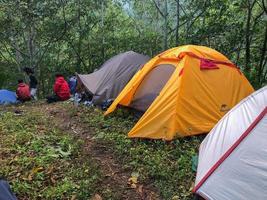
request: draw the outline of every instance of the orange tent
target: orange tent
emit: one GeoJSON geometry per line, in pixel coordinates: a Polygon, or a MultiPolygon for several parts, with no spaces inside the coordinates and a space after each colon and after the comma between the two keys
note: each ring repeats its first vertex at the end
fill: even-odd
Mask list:
{"type": "Polygon", "coordinates": [[[209,132],[216,123],[221,119],[223,115],[241,100],[253,92],[253,88],[246,78],[236,66],[223,55],[215,50],[203,46],[187,45],[170,49],[158,55],[145,64],[143,68],[139,70],[114,101],[105,114],[106,115],[114,111],[118,105],[121,105],[134,108],[145,112],[141,118],[128,134],[129,137],[135,137],[170,140],[178,136],[187,136],[200,134],[209,132]]]}

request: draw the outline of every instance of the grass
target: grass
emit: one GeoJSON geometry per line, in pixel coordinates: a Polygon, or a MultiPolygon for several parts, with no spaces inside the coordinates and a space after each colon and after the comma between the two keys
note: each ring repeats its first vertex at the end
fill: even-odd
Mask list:
{"type": "MultiPolygon", "coordinates": [[[[6,178],[11,184],[12,189],[16,194],[19,199],[89,199],[96,194],[100,194],[103,199],[119,199],[116,193],[116,187],[103,186],[104,175],[100,168],[90,156],[83,149],[84,141],[77,136],[73,136],[59,128],[57,124],[44,112],[34,108],[37,105],[26,104],[26,107],[19,107],[15,109],[24,109],[21,115],[16,115],[13,108],[8,111],[0,112],[0,175],[6,178]]],[[[70,119],[76,119],[76,123],[82,123],[85,128],[89,129],[95,143],[108,148],[109,152],[113,153],[117,162],[126,171],[133,174],[132,181],[138,185],[143,185],[148,187],[155,191],[160,195],[160,199],[184,200],[191,199],[191,190],[194,182],[195,174],[192,169],[192,156],[196,155],[203,137],[196,137],[180,138],[170,142],[158,140],[151,140],[131,139],[127,138],[127,133],[137,121],[132,115],[120,109],[114,114],[108,117],[103,117],[103,112],[95,108],[75,107],[72,104],[64,103],[51,108],[61,110],[65,110],[70,119]]]]}
{"type": "Polygon", "coordinates": [[[101,174],[96,166],[86,155],[82,153],[81,147],[83,142],[74,138],[70,135],[60,131],[54,123],[48,117],[38,112],[30,111],[25,111],[21,115],[17,115],[13,112],[5,112],[0,115],[0,175],[8,180],[12,185],[12,189],[19,199],[89,199],[97,189],[97,183],[101,178],[101,174]]]}
{"type": "MultiPolygon", "coordinates": [[[[137,121],[131,115],[121,110],[109,117],[103,117],[103,113],[97,109],[93,108],[89,108],[87,111],[83,110],[79,112],[83,112],[82,118],[84,122],[94,129],[95,135],[94,137],[98,142],[103,143],[110,147],[116,155],[118,160],[125,168],[139,174],[139,180],[145,184],[151,184],[155,186],[163,199],[191,199],[192,192],[192,187],[194,182],[195,174],[192,170],[192,164],[191,160],[193,156],[197,154],[199,146],[203,138],[200,136],[196,137],[180,138],[171,142],[167,142],[159,140],[151,140],[131,139],[127,138],[127,133],[135,123],[137,121]]],[[[69,112],[75,112],[71,108],[69,112]]]]}

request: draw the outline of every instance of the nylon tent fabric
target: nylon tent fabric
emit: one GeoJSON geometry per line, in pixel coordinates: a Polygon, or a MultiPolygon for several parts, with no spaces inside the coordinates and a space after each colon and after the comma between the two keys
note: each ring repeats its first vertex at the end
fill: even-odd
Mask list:
{"type": "Polygon", "coordinates": [[[8,90],[3,89],[1,90],[0,91],[0,105],[3,105],[14,104],[18,103],[16,95],[16,93],[8,90]]]}
{"type": "Polygon", "coordinates": [[[100,68],[100,69],[95,72],[86,75],[78,74],[79,83],[83,84],[88,91],[94,95],[92,100],[94,104],[101,104],[105,101],[109,99],[115,99],[135,73],[149,60],[149,57],[132,51],[127,51],[129,52],[122,53],[113,57],[104,63],[100,68]]]}
{"type": "Polygon", "coordinates": [[[0,200],[17,200],[16,196],[13,194],[8,183],[6,181],[2,180],[0,180],[0,200]]]}
{"type": "Polygon", "coordinates": [[[135,109],[143,112],[147,110],[148,108],[158,95],[159,93],[170,77],[175,69],[175,67],[171,65],[160,65],[155,68],[147,75],[139,86],[133,98],[129,107],[135,108],[135,109]]]}
{"type": "Polygon", "coordinates": [[[199,157],[197,173],[195,184],[194,192],[207,199],[260,199],[267,199],[266,181],[267,183],[267,159],[266,155],[267,137],[267,85],[265,87],[257,91],[242,101],[224,116],[205,139],[202,143],[199,150],[199,157]]]}
{"type": "Polygon", "coordinates": [[[114,111],[118,105],[129,107],[132,101],[135,97],[136,92],[143,81],[154,68],[160,65],[171,65],[176,68],[158,95],[141,118],[128,134],[129,137],[135,137],[157,139],[171,140],[176,137],[180,137],[200,134],[209,132],[213,127],[221,118],[226,113],[241,100],[251,94],[254,90],[246,78],[235,65],[219,52],[208,47],[192,45],[187,45],[170,49],[156,56],[146,63],[143,68],[139,70],[114,101],[105,114],[106,115],[114,111]]]}

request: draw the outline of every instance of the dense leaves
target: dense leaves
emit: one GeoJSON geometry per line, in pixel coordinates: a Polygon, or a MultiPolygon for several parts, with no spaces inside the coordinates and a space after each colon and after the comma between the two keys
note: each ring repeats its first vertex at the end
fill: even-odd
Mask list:
{"type": "Polygon", "coordinates": [[[99,67],[108,58],[123,51],[132,50],[152,56],[168,48],[185,44],[196,44],[209,46],[222,52],[242,68],[255,87],[260,87],[266,83],[267,69],[266,65],[267,61],[266,49],[267,41],[267,23],[266,2],[258,0],[244,0],[240,1],[224,0],[204,0],[198,1],[192,0],[188,1],[180,0],[150,0],[146,1],[132,0],[95,0],[91,1],[81,0],[76,1],[72,0],[43,1],[33,0],[8,0],[0,2],[0,28],[1,32],[0,47],[0,87],[14,87],[17,78],[23,77],[21,70],[24,66],[34,67],[40,82],[40,94],[47,94],[53,81],[51,77],[57,70],[67,75],[77,72],[88,73],[99,67]]]}
{"type": "Polygon", "coordinates": [[[25,110],[17,114],[13,110],[10,112],[0,111],[0,173],[0,177],[4,177],[11,183],[13,191],[19,199],[87,199],[93,195],[97,190],[97,184],[101,177],[99,170],[94,162],[82,152],[83,141],[75,139],[71,136],[61,131],[47,116],[42,114],[37,110],[31,108],[29,112],[25,110]]]}

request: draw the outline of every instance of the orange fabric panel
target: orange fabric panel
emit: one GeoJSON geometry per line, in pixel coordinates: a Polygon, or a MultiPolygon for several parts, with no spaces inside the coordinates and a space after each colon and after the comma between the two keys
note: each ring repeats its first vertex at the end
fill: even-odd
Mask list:
{"type": "Polygon", "coordinates": [[[193,135],[209,132],[223,115],[245,97],[252,93],[254,90],[250,84],[249,84],[244,75],[240,74],[238,70],[222,65],[218,65],[220,69],[208,70],[200,70],[199,66],[200,62],[198,59],[193,59],[190,57],[186,57],[186,63],[183,75],[183,82],[181,86],[181,90],[178,101],[177,108],[178,112],[177,117],[178,130],[182,136],[193,135]]]}

